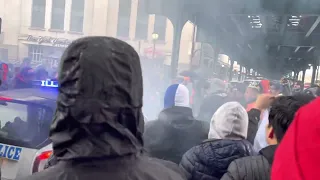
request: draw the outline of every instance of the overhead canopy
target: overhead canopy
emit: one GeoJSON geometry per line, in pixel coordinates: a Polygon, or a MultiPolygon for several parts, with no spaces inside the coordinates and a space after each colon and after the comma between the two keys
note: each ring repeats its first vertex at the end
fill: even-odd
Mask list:
{"type": "Polygon", "coordinates": [[[198,36],[200,32],[204,38],[197,40],[209,43],[222,50],[222,52],[228,55],[233,59],[246,66],[256,69],[265,74],[270,74],[278,76],[293,70],[298,71],[307,68],[319,55],[318,51],[320,43],[320,26],[317,25],[320,23],[320,0],[314,0],[235,0],[170,0],[148,0],[148,12],[154,14],[161,14],[168,17],[172,22],[180,18],[190,20],[198,26],[198,36]]]}

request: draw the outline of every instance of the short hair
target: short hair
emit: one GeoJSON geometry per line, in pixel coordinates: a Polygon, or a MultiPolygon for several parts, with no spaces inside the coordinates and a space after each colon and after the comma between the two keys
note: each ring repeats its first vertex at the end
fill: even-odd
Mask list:
{"type": "Polygon", "coordinates": [[[315,99],[315,97],[311,95],[300,93],[302,94],[298,94],[291,96],[283,96],[277,97],[273,103],[272,103],[269,115],[269,124],[273,129],[276,137],[279,143],[281,141],[285,133],[289,127],[293,120],[295,116],[295,114],[299,109],[301,107],[307,104],[313,100],[315,99]]]}

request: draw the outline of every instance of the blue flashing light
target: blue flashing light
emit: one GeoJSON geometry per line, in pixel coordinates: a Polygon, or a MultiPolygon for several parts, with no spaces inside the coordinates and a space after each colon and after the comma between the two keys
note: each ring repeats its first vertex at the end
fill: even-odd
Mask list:
{"type": "Polygon", "coordinates": [[[59,86],[58,85],[58,81],[44,80],[42,80],[41,83],[41,87],[45,87],[58,88],[59,86]]]}

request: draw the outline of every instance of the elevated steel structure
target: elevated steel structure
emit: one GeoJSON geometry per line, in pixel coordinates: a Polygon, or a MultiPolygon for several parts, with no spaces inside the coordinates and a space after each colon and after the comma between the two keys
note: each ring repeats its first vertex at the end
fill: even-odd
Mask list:
{"type": "MultiPolygon", "coordinates": [[[[320,0],[211,0],[147,0],[149,14],[160,14],[168,17],[171,21],[175,29],[172,60],[172,75],[175,75],[178,58],[179,46],[182,28],[188,20],[197,25],[198,29],[205,37],[200,41],[209,43],[231,57],[231,59],[236,59],[242,66],[253,68],[264,74],[272,75],[278,77],[290,71],[302,71],[308,68],[308,64],[317,65],[320,54],[320,0]]],[[[313,73],[313,81],[315,75],[313,73]]]]}

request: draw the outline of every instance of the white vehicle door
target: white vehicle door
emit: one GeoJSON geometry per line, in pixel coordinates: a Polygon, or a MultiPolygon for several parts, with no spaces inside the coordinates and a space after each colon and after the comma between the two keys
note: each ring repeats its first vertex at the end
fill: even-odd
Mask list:
{"type": "Polygon", "coordinates": [[[36,149],[25,148],[21,147],[4,144],[0,144],[0,151],[1,159],[0,157],[1,169],[1,180],[13,180],[17,177],[25,176],[31,174],[32,170],[32,164],[35,155],[37,151],[36,149]]]}

